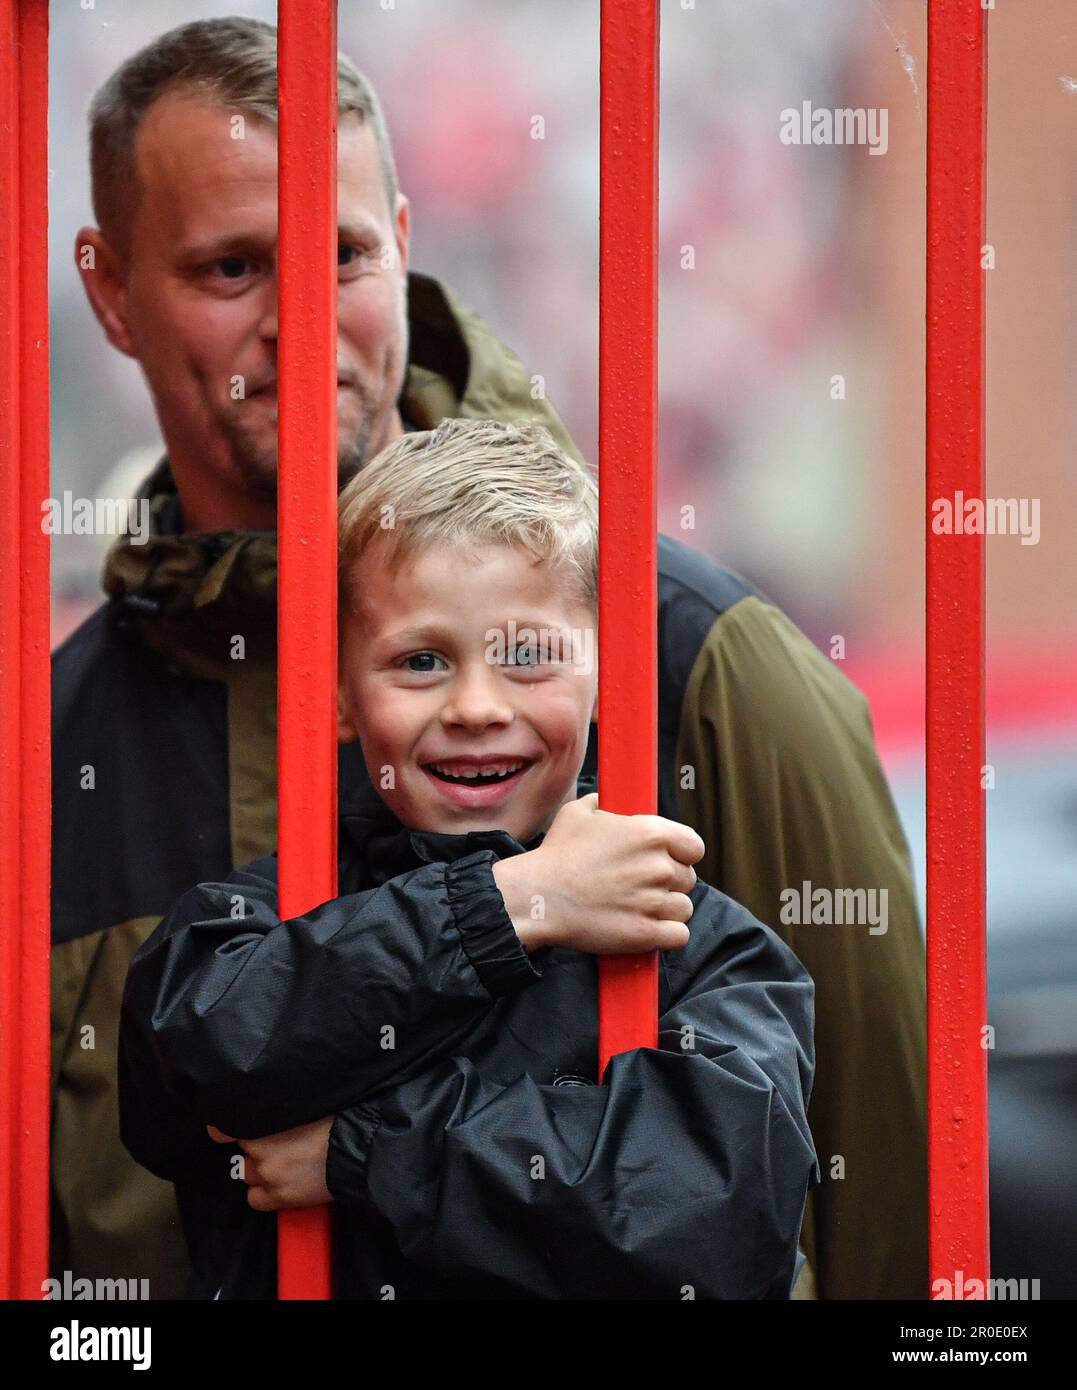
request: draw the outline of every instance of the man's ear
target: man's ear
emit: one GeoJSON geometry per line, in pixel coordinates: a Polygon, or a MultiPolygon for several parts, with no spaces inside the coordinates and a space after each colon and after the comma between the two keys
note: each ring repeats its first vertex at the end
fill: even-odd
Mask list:
{"type": "Polygon", "coordinates": [[[75,245],[75,262],[90,304],[110,343],[128,357],[137,357],[128,327],[127,316],[127,295],[123,265],[119,257],[97,228],[83,227],[77,233],[75,245]]]}
{"type": "Polygon", "coordinates": [[[402,274],[406,276],[409,262],[410,208],[408,200],[404,195],[398,193],[394,221],[396,249],[399,259],[402,274]]]}
{"type": "Polygon", "coordinates": [[[358,740],[358,733],[352,718],[343,682],[339,682],[338,687],[338,743],[349,743],[358,740]]]}

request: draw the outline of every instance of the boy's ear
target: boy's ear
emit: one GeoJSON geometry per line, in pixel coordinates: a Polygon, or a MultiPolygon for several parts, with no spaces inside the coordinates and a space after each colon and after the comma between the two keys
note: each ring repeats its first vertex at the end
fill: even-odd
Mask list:
{"type": "Polygon", "coordinates": [[[343,744],[358,740],[358,733],[352,719],[343,684],[338,682],[338,741],[343,744]]]}

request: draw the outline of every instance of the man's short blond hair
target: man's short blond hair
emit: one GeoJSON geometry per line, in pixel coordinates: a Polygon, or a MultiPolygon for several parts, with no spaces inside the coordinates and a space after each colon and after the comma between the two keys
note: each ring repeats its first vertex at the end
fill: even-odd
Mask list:
{"type": "MultiPolygon", "coordinates": [[[[130,251],[130,228],[141,192],[135,148],[138,129],[149,106],[168,93],[191,92],[204,96],[208,103],[277,124],[277,32],[274,26],[253,18],[229,17],[195,21],[173,28],[126,60],[93,96],[89,113],[92,199],[96,220],[108,242],[126,261],[130,251]]],[[[338,118],[353,114],[370,127],[376,146],[390,214],[394,214],[398,189],[397,176],[386,123],[375,89],[345,54],[338,52],[338,118]]]]}
{"type": "Polygon", "coordinates": [[[384,561],[392,567],[429,547],[444,543],[470,550],[493,543],[523,548],[537,559],[565,565],[584,603],[597,607],[598,563],[598,492],[591,471],[561,450],[545,426],[529,422],[514,423],[456,418],[444,420],[435,430],[409,433],[385,448],[348,483],[339,496],[339,571],[341,607],[357,612],[350,586],[356,564],[369,547],[380,542],[384,561]]]}

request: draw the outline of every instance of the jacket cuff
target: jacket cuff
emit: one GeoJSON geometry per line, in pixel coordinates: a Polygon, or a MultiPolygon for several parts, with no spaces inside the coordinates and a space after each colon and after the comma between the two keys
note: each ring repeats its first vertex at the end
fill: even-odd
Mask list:
{"type": "Polygon", "coordinates": [[[445,878],[449,905],[466,954],[486,990],[494,997],[510,994],[542,977],[541,973],[530,960],[520,941],[492,872],[495,855],[488,849],[461,858],[446,865],[445,878]]]}
{"type": "Polygon", "coordinates": [[[380,1112],[368,1105],[355,1105],[337,1114],[330,1129],[325,1183],[335,1201],[343,1203],[362,1202],[367,1192],[366,1180],[370,1146],[381,1121],[380,1112]]]}

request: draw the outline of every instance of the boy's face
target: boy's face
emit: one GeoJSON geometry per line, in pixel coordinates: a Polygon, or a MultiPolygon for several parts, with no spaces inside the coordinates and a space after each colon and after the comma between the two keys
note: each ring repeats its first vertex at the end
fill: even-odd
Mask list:
{"type": "Polygon", "coordinates": [[[443,544],[418,552],[390,573],[380,543],[367,549],[351,577],[351,593],[361,606],[361,617],[341,609],[340,736],[343,742],[359,737],[372,783],[399,819],[413,829],[454,833],[498,828],[523,841],[547,829],[559,807],[574,797],[596,699],[595,613],[578,592],[568,571],[509,546],[490,545],[473,552],[443,544]]]}

